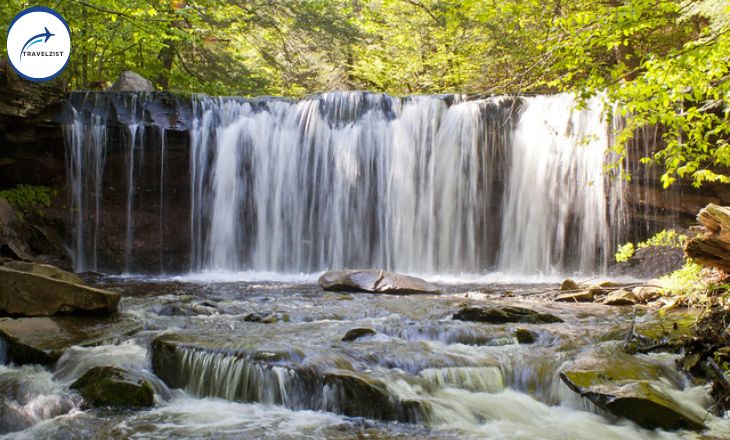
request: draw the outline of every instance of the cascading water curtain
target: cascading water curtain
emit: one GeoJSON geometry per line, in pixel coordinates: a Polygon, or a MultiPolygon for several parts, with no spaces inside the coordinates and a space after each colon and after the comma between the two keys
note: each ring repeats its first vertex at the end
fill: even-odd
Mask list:
{"type": "MultiPolygon", "coordinates": [[[[315,96],[296,101],[273,98],[253,99],[194,97],[187,109],[189,225],[175,225],[189,230],[189,267],[176,267],[176,271],[195,270],[315,272],[330,268],[373,267],[416,273],[477,273],[496,270],[524,274],[546,274],[603,271],[615,242],[614,228],[623,208],[623,183],[604,172],[610,128],[598,99],[579,111],[570,95],[472,100],[450,95],[399,98],[360,92],[339,92],[315,96]]],[[[128,141],[142,135],[145,125],[160,125],[148,115],[161,106],[160,101],[115,99],[116,113],[89,111],[89,96],[81,112],[76,101],[71,122],[66,125],[69,147],[69,170],[75,210],[75,258],[77,269],[95,269],[98,243],[87,198],[98,193],[107,163],[88,154],[110,148],[93,128],[121,124],[129,133],[126,145],[129,168],[147,161],[128,141]],[[126,111],[124,120],[118,116],[124,104],[144,107],[126,111]]],[[[125,257],[120,272],[143,255],[131,245],[135,238],[133,192],[126,201],[125,257]]],[[[164,172],[172,144],[163,126],[161,130],[161,163],[153,164],[159,172],[160,227],[164,197],[164,172]]],[[[114,182],[134,192],[138,171],[127,168],[126,183],[114,182]]]]}

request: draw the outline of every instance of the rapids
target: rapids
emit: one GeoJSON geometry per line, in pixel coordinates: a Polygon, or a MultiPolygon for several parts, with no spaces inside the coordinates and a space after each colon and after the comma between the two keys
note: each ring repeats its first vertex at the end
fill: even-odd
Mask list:
{"type": "MultiPolygon", "coordinates": [[[[96,284],[109,288],[123,287],[129,294],[122,300],[122,311],[142,320],[145,330],[114,345],[70,349],[52,368],[5,366],[0,370],[0,387],[15,392],[5,399],[1,425],[13,431],[6,438],[265,438],[400,439],[411,438],[462,439],[466,438],[545,439],[584,438],[647,439],[701,438],[694,433],[649,431],[601,412],[568,389],[556,374],[579,354],[598,349],[621,356],[621,344],[633,318],[626,309],[601,306],[549,303],[529,293],[546,285],[442,284],[446,294],[405,296],[329,293],[310,281],[273,281],[201,282],[116,277],[103,279],[96,284]],[[342,365],[384,385],[388,394],[425,403],[424,418],[391,422],[373,407],[375,418],[348,417],[337,395],[320,394],[307,376],[297,375],[290,365],[304,365],[316,369],[342,365]],[[154,384],[156,407],[146,411],[85,410],[67,385],[94,365],[114,365],[137,371],[154,384]],[[450,316],[460,305],[485,303],[514,304],[561,316],[565,323],[491,325],[450,320],[450,316]],[[180,371],[187,376],[187,384],[181,389],[169,388],[152,373],[150,342],[159,335],[194,335],[180,371]],[[280,356],[273,367],[264,367],[253,359],[234,354],[237,347],[249,348],[267,357],[280,356]],[[355,327],[373,328],[378,334],[348,342],[339,341],[343,334],[355,327]],[[535,344],[519,345],[513,334],[517,327],[535,332],[535,344]],[[252,313],[273,313],[280,319],[274,323],[246,322],[245,317],[252,313]]],[[[639,355],[637,361],[657,366],[658,380],[695,412],[703,414],[709,399],[704,389],[692,385],[675,369],[673,355],[639,355]]],[[[730,435],[730,422],[707,415],[710,435],[730,435]]],[[[650,315],[639,315],[637,324],[655,319],[650,315]]]]}

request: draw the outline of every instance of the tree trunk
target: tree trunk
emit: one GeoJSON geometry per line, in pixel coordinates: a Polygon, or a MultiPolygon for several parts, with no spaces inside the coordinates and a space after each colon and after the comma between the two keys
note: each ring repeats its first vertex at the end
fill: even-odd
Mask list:
{"type": "Polygon", "coordinates": [[[685,252],[687,256],[702,265],[721,269],[730,273],[730,207],[724,207],[712,204],[710,204],[700,211],[697,218],[702,225],[692,229],[698,232],[697,236],[689,240],[685,247],[685,252]]]}

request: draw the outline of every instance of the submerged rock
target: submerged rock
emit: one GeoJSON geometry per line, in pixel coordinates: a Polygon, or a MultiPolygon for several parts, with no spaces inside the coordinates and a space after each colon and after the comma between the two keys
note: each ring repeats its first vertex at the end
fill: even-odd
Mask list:
{"type": "Polygon", "coordinates": [[[152,406],[154,402],[154,392],[150,383],[146,380],[125,370],[110,366],[98,366],[92,368],[71,385],[72,389],[78,390],[88,405],[95,407],[140,408],[152,406]]]}
{"type": "Polygon", "coordinates": [[[537,312],[529,309],[512,306],[467,306],[456,312],[451,318],[455,320],[480,322],[496,324],[517,322],[524,323],[533,323],[537,324],[544,323],[564,322],[559,317],[549,314],[537,312]]]}
{"type": "Polygon", "coordinates": [[[35,273],[24,272],[6,267],[0,267],[0,313],[13,316],[47,316],[59,314],[79,313],[94,314],[107,314],[115,312],[121,297],[119,293],[94,288],[53,278],[35,273]]]}
{"type": "Polygon", "coordinates": [[[381,293],[406,294],[421,293],[440,293],[440,289],[434,285],[422,279],[397,273],[369,269],[367,270],[351,270],[329,271],[323,274],[318,281],[323,290],[334,291],[366,292],[381,293]]]}
{"type": "Polygon", "coordinates": [[[531,344],[535,342],[537,338],[533,332],[527,329],[521,328],[517,328],[513,333],[513,335],[517,340],[519,344],[531,344]]]}
{"type": "Polygon", "coordinates": [[[7,261],[2,266],[19,271],[41,275],[46,277],[77,284],[84,284],[83,280],[75,274],[63,270],[55,266],[30,262],[20,261],[7,261]]]}
{"type": "Polygon", "coordinates": [[[347,331],[345,335],[340,340],[346,342],[355,340],[364,337],[375,335],[376,331],[370,328],[355,328],[347,331]]]}
{"type": "Polygon", "coordinates": [[[0,335],[6,340],[8,357],[12,361],[19,364],[50,364],[58,360],[66,348],[73,346],[92,346],[99,345],[119,337],[135,333],[143,328],[140,323],[128,315],[122,315],[115,317],[96,318],[92,317],[74,317],[70,316],[21,318],[16,319],[6,318],[0,318],[0,335]]]}
{"type": "Polygon", "coordinates": [[[268,312],[253,312],[244,317],[244,321],[248,322],[265,323],[274,323],[278,321],[278,317],[277,314],[268,312]]]}
{"type": "Polygon", "coordinates": [[[604,300],[604,304],[617,306],[632,305],[636,304],[637,300],[633,293],[627,290],[623,289],[619,289],[610,293],[604,300]]]}

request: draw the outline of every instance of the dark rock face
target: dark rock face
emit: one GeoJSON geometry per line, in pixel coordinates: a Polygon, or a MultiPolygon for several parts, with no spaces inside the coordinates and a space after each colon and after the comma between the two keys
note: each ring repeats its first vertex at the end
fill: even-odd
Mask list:
{"type": "Polygon", "coordinates": [[[0,313],[12,316],[46,316],[73,313],[98,314],[109,314],[115,312],[121,297],[119,293],[98,289],[45,276],[32,272],[23,272],[6,267],[0,267],[0,313]]]}
{"type": "Polygon", "coordinates": [[[68,316],[50,317],[24,318],[15,319],[7,318],[0,319],[0,335],[6,340],[9,359],[17,364],[51,364],[60,358],[66,348],[76,345],[81,346],[95,346],[118,337],[135,333],[142,328],[140,323],[125,314],[114,317],[101,318],[68,316]]]}
{"type": "Polygon", "coordinates": [[[112,86],[109,89],[110,92],[150,92],[154,91],[154,86],[151,81],[132,71],[124,71],[119,76],[112,86]]]}
{"type": "Polygon", "coordinates": [[[318,280],[321,287],[328,291],[339,291],[385,293],[400,294],[427,293],[440,293],[440,289],[434,285],[422,279],[415,277],[379,270],[367,269],[369,270],[352,270],[330,271],[323,274],[318,280]]]}
{"type": "Polygon", "coordinates": [[[154,402],[154,392],[150,383],[143,379],[131,373],[119,368],[108,366],[98,366],[91,369],[71,385],[72,389],[78,390],[88,405],[96,407],[139,408],[152,406],[154,402]]]}
{"type": "Polygon", "coordinates": [[[532,310],[519,307],[509,306],[469,306],[463,308],[455,313],[452,317],[452,319],[464,321],[470,321],[497,324],[518,322],[519,323],[532,323],[537,324],[563,322],[559,317],[549,314],[536,312],[532,310]]]}

